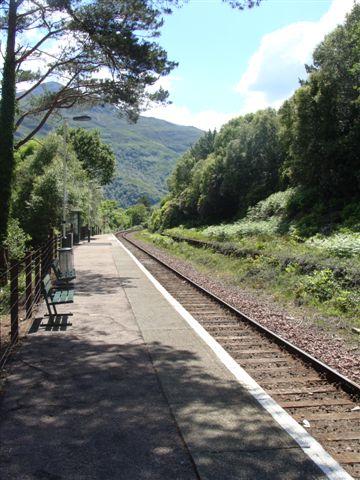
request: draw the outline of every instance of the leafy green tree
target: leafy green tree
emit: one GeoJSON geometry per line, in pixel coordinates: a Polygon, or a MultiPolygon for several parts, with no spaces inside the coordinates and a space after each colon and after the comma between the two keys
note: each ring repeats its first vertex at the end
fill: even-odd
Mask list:
{"type": "Polygon", "coordinates": [[[185,188],[189,186],[192,178],[192,170],[196,163],[196,159],[191,154],[191,152],[186,152],[177,162],[175,168],[168,181],[169,189],[173,195],[177,195],[181,193],[185,188]]]}
{"type": "Polygon", "coordinates": [[[214,152],[215,140],[217,132],[214,130],[212,131],[210,130],[204,134],[195,144],[190,150],[190,154],[196,161],[207,158],[207,156],[214,152]]]}
{"type": "Polygon", "coordinates": [[[27,246],[31,239],[31,237],[27,234],[24,231],[20,226],[18,220],[11,218],[8,224],[8,229],[6,238],[4,244],[8,252],[9,259],[22,260],[25,256],[27,246]]]}
{"type": "Polygon", "coordinates": [[[93,130],[89,131],[82,128],[77,128],[75,129],[69,129],[68,136],[76,155],[91,178],[96,179],[101,185],[105,185],[111,181],[115,173],[116,161],[115,156],[111,148],[102,141],[98,130],[93,130]]]}
{"type": "Polygon", "coordinates": [[[246,115],[236,128],[236,138],[229,142],[224,162],[224,178],[221,188],[222,195],[226,198],[228,216],[238,213],[245,213],[248,208],[277,190],[279,186],[279,169],[284,160],[284,153],[280,139],[279,128],[279,119],[277,114],[272,108],[252,114],[246,115]]]}
{"type": "Polygon", "coordinates": [[[138,199],[137,204],[142,205],[143,205],[148,209],[150,209],[151,205],[151,202],[148,196],[147,195],[143,195],[138,199]]]}
{"type": "Polygon", "coordinates": [[[99,211],[99,215],[101,220],[101,224],[102,228],[106,231],[112,231],[129,228],[129,219],[126,214],[124,210],[120,208],[115,200],[103,200],[100,205],[99,211]]]}
{"type": "Polygon", "coordinates": [[[181,212],[178,204],[177,199],[166,199],[159,208],[154,210],[149,220],[149,228],[153,231],[162,230],[166,228],[170,228],[180,224],[183,218],[182,212],[181,212]]]}
{"type": "Polygon", "coordinates": [[[185,210],[196,210],[196,206],[198,194],[195,193],[193,186],[191,186],[195,169],[200,161],[206,159],[214,150],[214,144],[216,136],[216,131],[211,131],[209,130],[191,147],[189,151],[184,154],[178,161],[173,172],[168,181],[169,189],[172,195],[178,195],[181,197],[180,202],[181,206],[179,207],[185,210]]]}
{"type": "Polygon", "coordinates": [[[145,205],[141,204],[137,204],[126,209],[125,214],[126,212],[126,215],[129,219],[129,227],[133,226],[142,225],[146,223],[149,217],[149,210],[145,205]]]}
{"type": "MultiPolygon", "coordinates": [[[[28,155],[21,159],[16,167],[15,178],[12,200],[12,215],[19,220],[21,228],[27,233],[31,235],[34,244],[39,244],[44,241],[51,229],[58,228],[61,223],[64,185],[63,150],[63,138],[55,134],[51,134],[45,140],[43,145],[38,147],[33,154],[28,155]]],[[[73,208],[80,209],[86,218],[89,207],[89,199],[95,186],[84,169],[81,162],[77,158],[73,151],[69,150],[67,165],[67,200],[68,212],[73,208]]]]}
{"type": "Polygon", "coordinates": [[[282,173],[289,178],[292,183],[311,190],[313,196],[333,207],[336,203],[341,205],[353,199],[359,198],[360,186],[360,169],[359,162],[360,140],[360,94],[359,85],[360,63],[360,5],[355,5],[344,25],[338,27],[324,39],[314,52],[312,66],[308,67],[309,77],[297,91],[291,99],[285,103],[280,112],[282,127],[282,137],[287,153],[287,158],[282,173]]]}
{"type": "Polygon", "coordinates": [[[197,213],[201,222],[209,222],[219,220],[227,216],[226,207],[227,203],[223,196],[221,189],[224,176],[224,166],[222,158],[213,154],[200,163],[199,167],[194,176],[193,189],[196,189],[195,182],[199,182],[199,195],[197,203],[197,213]]]}

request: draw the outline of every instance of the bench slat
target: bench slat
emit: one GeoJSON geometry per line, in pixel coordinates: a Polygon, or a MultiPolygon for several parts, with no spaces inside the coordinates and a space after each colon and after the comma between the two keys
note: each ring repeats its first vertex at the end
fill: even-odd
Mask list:
{"type": "Polygon", "coordinates": [[[72,290],[59,290],[55,292],[54,293],[51,298],[51,303],[57,304],[62,303],[71,303],[73,300],[74,295],[74,291],[72,290]]]}

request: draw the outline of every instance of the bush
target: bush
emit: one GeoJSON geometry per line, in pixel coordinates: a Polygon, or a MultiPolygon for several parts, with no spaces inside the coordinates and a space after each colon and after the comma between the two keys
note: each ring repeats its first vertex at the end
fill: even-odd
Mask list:
{"type": "Polygon", "coordinates": [[[360,255],[360,233],[338,233],[329,237],[315,236],[307,240],[306,243],[308,245],[324,251],[336,255],[340,257],[351,257],[360,255]]]}
{"type": "Polygon", "coordinates": [[[334,277],[333,273],[329,268],[324,270],[318,270],[314,271],[311,275],[306,275],[301,279],[299,288],[297,294],[298,297],[306,298],[309,295],[322,302],[326,301],[332,298],[339,289],[339,287],[334,277]]]}
{"type": "Polygon", "coordinates": [[[289,196],[286,208],[286,213],[289,218],[294,218],[301,214],[307,213],[311,212],[314,206],[318,199],[315,191],[310,189],[301,188],[297,187],[298,188],[293,189],[293,195],[289,196]]]}
{"type": "Polygon", "coordinates": [[[291,188],[285,191],[276,192],[265,199],[259,202],[254,206],[249,208],[247,214],[247,218],[251,220],[265,220],[270,217],[277,216],[281,216],[286,213],[287,207],[292,198],[295,194],[296,190],[295,188],[291,188]]]}
{"type": "Polygon", "coordinates": [[[233,224],[213,226],[204,229],[202,233],[207,237],[221,241],[228,240],[232,238],[239,238],[245,236],[261,235],[268,236],[276,234],[279,226],[279,220],[275,217],[267,221],[261,220],[257,221],[253,221],[245,219],[233,224]]]}
{"type": "Polygon", "coordinates": [[[20,227],[18,219],[11,218],[9,221],[7,231],[7,236],[4,242],[5,247],[8,249],[9,254],[9,258],[16,260],[21,260],[24,258],[26,251],[26,247],[31,238],[28,234],[27,235],[21,227],[20,227]]]}
{"type": "Polygon", "coordinates": [[[160,208],[154,211],[150,219],[149,224],[151,231],[162,231],[163,229],[170,228],[181,223],[182,215],[177,201],[173,200],[167,200],[160,208]]]}
{"type": "Polygon", "coordinates": [[[345,227],[349,227],[350,228],[354,231],[360,232],[360,203],[358,200],[357,202],[353,202],[344,207],[341,213],[342,223],[345,227]]]}

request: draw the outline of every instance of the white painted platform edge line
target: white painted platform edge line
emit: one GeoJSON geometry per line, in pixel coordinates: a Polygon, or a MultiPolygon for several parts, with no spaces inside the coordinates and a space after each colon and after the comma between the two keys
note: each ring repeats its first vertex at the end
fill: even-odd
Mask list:
{"type": "Polygon", "coordinates": [[[192,316],[153,276],[141,263],[114,235],[115,239],[158,290],[173,307],[185,320],[205,343],[209,346],[224,365],[234,376],[242,386],[248,390],[252,395],[269,413],[280,425],[295,441],[300,447],[311,459],[326,475],[331,480],[354,480],[352,476],[347,473],[302,426],[297,423],[287,412],[260,387],[257,383],[192,316]]]}

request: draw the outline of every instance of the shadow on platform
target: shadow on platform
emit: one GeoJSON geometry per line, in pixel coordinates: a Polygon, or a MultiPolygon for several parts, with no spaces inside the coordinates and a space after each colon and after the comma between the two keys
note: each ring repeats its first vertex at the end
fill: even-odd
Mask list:
{"type": "Polygon", "coordinates": [[[13,372],[0,408],[1,445],[0,450],[1,465],[0,472],[1,480],[30,479],[73,480],[189,480],[198,478],[180,435],[178,425],[173,418],[180,419],[181,432],[196,454],[195,460],[202,478],[217,480],[243,479],[270,480],[297,480],[321,478],[300,450],[292,447],[266,449],[266,445],[276,444],[277,431],[272,423],[258,422],[249,409],[255,402],[236,382],[219,383],[217,377],[196,366],[197,356],[185,349],[176,349],[160,343],[119,345],[98,341],[86,341],[80,336],[69,334],[58,336],[33,335],[30,342],[26,342],[13,362],[13,372]],[[229,404],[237,405],[237,415],[227,422],[225,416],[221,415],[229,404]],[[169,412],[167,392],[178,392],[178,401],[173,412],[169,412]]]}
{"type": "Polygon", "coordinates": [[[71,315],[67,314],[63,314],[59,313],[55,318],[51,319],[48,316],[35,318],[29,330],[28,334],[33,334],[40,330],[49,331],[66,331],[68,327],[73,325],[68,320],[71,315]]]}
{"type": "Polygon", "coordinates": [[[133,288],[137,288],[133,281],[137,278],[129,277],[124,277],[117,275],[112,276],[94,273],[90,270],[82,270],[80,279],[75,282],[75,295],[84,296],[90,296],[93,294],[109,295],[118,292],[119,287],[133,288]]]}

